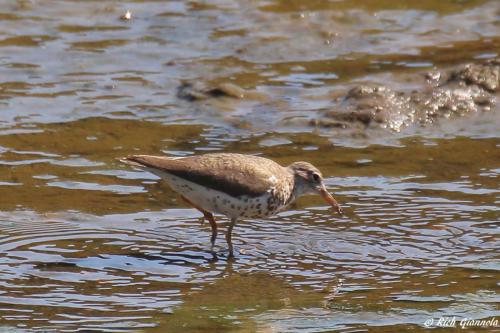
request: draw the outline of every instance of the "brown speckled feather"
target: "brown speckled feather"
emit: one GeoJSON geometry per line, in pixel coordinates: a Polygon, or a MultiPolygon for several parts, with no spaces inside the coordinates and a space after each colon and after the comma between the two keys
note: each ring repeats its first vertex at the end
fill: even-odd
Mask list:
{"type": "Polygon", "coordinates": [[[138,165],[148,168],[153,172],[157,170],[168,173],[215,190],[223,192],[234,197],[245,195],[251,197],[256,197],[262,195],[275,185],[273,179],[288,178],[290,179],[294,177],[288,170],[273,161],[261,157],[238,154],[224,153],[216,153],[195,156],[181,157],[166,157],[143,155],[137,155],[129,156],[123,160],[127,163],[138,165]]]}

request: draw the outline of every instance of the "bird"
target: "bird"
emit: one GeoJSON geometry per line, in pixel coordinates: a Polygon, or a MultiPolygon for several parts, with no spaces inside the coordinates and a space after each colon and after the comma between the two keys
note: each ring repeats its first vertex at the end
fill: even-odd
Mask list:
{"type": "Polygon", "coordinates": [[[343,213],[342,208],[328,191],[325,186],[322,174],[312,163],[302,161],[294,162],[285,167],[265,157],[235,153],[209,153],[205,154],[179,157],[174,156],[131,155],[120,159],[123,163],[151,172],[167,182],[173,191],[177,192],[186,203],[199,211],[203,214],[202,224],[205,218],[211,225],[211,251],[213,251],[218,233],[217,224],[213,214],[225,215],[230,221],[225,237],[229,252],[228,258],[234,257],[232,241],[232,231],[237,221],[244,218],[262,218],[271,216],[285,209],[297,198],[306,194],[319,194],[339,214],[343,213]]]}

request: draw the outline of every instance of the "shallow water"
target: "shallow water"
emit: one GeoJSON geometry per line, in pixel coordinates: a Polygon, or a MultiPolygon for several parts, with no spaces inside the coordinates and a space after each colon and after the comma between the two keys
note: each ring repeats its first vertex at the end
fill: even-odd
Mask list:
{"type": "Polygon", "coordinates": [[[60,0],[47,4],[34,1],[0,1],[0,219],[0,331],[208,332],[341,332],[426,330],[425,321],[445,317],[480,319],[499,318],[499,178],[500,174],[498,102],[491,111],[443,121],[428,127],[410,127],[398,133],[383,130],[360,132],[313,128],[308,122],[330,105],[334,93],[356,82],[381,82],[388,85],[416,89],[410,77],[425,69],[442,68],[499,55],[499,3],[495,1],[337,1],[229,1],[109,2],[60,0]],[[134,153],[188,155],[212,151],[239,152],[266,156],[283,164],[306,159],[321,169],[331,190],[347,212],[342,218],[332,214],[319,197],[303,197],[277,217],[241,221],[233,232],[237,260],[228,262],[225,242],[221,236],[216,247],[217,259],[209,252],[209,225],[200,225],[200,213],[188,207],[154,176],[122,165],[115,158],[134,153]],[[227,97],[190,102],[178,98],[178,88],[183,80],[203,82],[207,86],[230,82],[254,92],[249,98],[233,99],[227,97]],[[118,19],[129,8],[134,16],[129,22],[118,19]]]}

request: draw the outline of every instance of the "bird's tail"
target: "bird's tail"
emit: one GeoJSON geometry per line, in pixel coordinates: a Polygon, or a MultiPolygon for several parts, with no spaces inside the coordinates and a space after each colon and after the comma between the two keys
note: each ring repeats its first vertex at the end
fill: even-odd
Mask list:
{"type": "Polygon", "coordinates": [[[159,156],[143,155],[129,155],[129,156],[117,159],[121,162],[135,167],[148,168],[158,168],[160,169],[164,167],[161,165],[167,161],[182,159],[182,157],[159,156]]]}
{"type": "Polygon", "coordinates": [[[129,156],[118,158],[119,161],[125,164],[136,167],[145,167],[147,166],[142,163],[140,163],[140,156],[142,155],[129,155],[129,156]]]}

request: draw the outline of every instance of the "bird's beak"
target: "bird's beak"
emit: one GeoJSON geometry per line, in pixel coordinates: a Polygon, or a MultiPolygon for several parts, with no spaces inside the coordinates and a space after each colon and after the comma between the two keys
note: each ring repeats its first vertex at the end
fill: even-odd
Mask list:
{"type": "Polygon", "coordinates": [[[335,209],[337,213],[341,215],[343,214],[343,210],[342,209],[338,203],[333,197],[326,189],[324,185],[319,189],[319,193],[327,203],[328,203],[335,209]]]}

